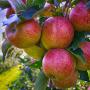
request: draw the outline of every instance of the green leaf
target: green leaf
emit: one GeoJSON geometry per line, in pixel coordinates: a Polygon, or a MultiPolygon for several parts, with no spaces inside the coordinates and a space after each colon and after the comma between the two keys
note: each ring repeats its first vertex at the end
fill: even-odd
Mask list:
{"type": "Polygon", "coordinates": [[[85,81],[89,81],[89,79],[88,72],[86,71],[79,71],[80,75],[80,79],[85,81]]]}
{"type": "Polygon", "coordinates": [[[53,88],[47,87],[46,90],[61,90],[59,89],[53,88]]]}
{"type": "Polygon", "coordinates": [[[37,12],[37,9],[33,8],[35,7],[31,7],[21,13],[19,17],[20,17],[26,20],[31,19],[33,15],[37,12]]]}
{"type": "Polygon", "coordinates": [[[90,42],[90,38],[86,38],[86,41],[90,42]]]}
{"type": "Polygon", "coordinates": [[[8,51],[11,46],[11,45],[7,39],[5,39],[2,45],[3,58],[3,62],[5,59],[5,57],[8,51]]]}
{"type": "Polygon", "coordinates": [[[37,61],[29,66],[32,68],[41,68],[42,64],[42,63],[41,59],[40,61],[37,61]]]}
{"type": "Polygon", "coordinates": [[[14,49],[13,47],[10,47],[7,52],[6,54],[6,58],[12,57],[14,49]]]}
{"type": "Polygon", "coordinates": [[[2,60],[3,56],[1,54],[0,56],[0,62],[2,62],[2,60]]]}
{"type": "Polygon", "coordinates": [[[78,48],[75,50],[69,49],[68,51],[72,53],[74,56],[80,60],[81,60],[81,61],[84,65],[86,62],[85,58],[83,54],[83,51],[79,48],[78,48]]]}
{"type": "Polygon", "coordinates": [[[86,63],[85,58],[83,54],[83,51],[79,48],[79,44],[80,42],[89,41],[89,39],[85,37],[89,34],[86,32],[77,32],[76,30],[75,35],[73,41],[71,44],[68,49],[74,56],[80,60],[81,60],[81,61],[84,65],[86,63]]]}
{"type": "Polygon", "coordinates": [[[69,49],[73,49],[73,50],[77,49],[80,42],[85,41],[85,33],[83,32],[77,32],[76,30],[73,41],[69,47],[69,49]]]}
{"type": "Polygon", "coordinates": [[[48,82],[48,78],[46,77],[42,71],[39,73],[39,75],[35,83],[35,89],[33,90],[46,90],[46,89],[48,82]]]}
{"type": "Polygon", "coordinates": [[[10,7],[10,5],[8,1],[6,0],[0,0],[0,7],[2,8],[6,8],[10,7]]]}
{"type": "MultiPolygon", "coordinates": [[[[62,2],[62,0],[57,0],[58,2],[62,2]]],[[[64,1],[65,0],[63,0],[63,1],[64,1]]]]}
{"type": "Polygon", "coordinates": [[[47,0],[48,3],[54,4],[54,0],[47,0]]]}
{"type": "Polygon", "coordinates": [[[89,0],[86,4],[87,9],[90,9],[90,2],[89,0]]]}
{"type": "Polygon", "coordinates": [[[53,90],[49,87],[47,87],[46,90],[53,90]]]}
{"type": "MultiPolygon", "coordinates": [[[[47,18],[43,16],[41,16],[39,20],[41,26],[42,26],[47,18]]],[[[43,46],[43,48],[44,48],[44,47],[43,46]]]]}
{"type": "Polygon", "coordinates": [[[71,4],[72,6],[77,4],[80,0],[72,0],[71,4]]]}
{"type": "Polygon", "coordinates": [[[27,0],[26,5],[27,8],[30,8],[32,5],[33,0],[27,0]]]}
{"type": "Polygon", "coordinates": [[[86,41],[90,42],[90,32],[85,32],[86,37],[85,38],[86,41]]]}
{"type": "Polygon", "coordinates": [[[44,8],[43,7],[46,1],[44,0],[27,0],[26,6],[27,8],[34,7],[38,9],[44,8]]]}
{"type": "Polygon", "coordinates": [[[41,9],[41,7],[42,9],[45,3],[45,0],[33,0],[32,5],[35,6],[36,6],[41,9]]]}

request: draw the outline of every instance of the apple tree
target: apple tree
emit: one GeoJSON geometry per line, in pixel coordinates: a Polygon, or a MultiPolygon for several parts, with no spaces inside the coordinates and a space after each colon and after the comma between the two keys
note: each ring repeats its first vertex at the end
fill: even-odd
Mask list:
{"type": "MultiPolygon", "coordinates": [[[[12,86],[9,87],[10,90],[65,90],[84,90],[88,89],[89,85],[90,63],[90,41],[89,37],[90,31],[90,1],[88,0],[0,0],[0,6],[3,10],[1,11],[6,10],[5,19],[1,18],[2,22],[2,26],[6,26],[3,32],[4,41],[2,45],[3,59],[4,63],[9,54],[10,55],[12,56],[16,51],[15,57],[18,58],[18,61],[21,65],[20,69],[22,70],[22,73],[19,79],[12,83],[12,86]],[[17,53],[18,50],[22,51],[22,53],[18,52],[17,53]],[[14,50],[13,54],[10,52],[14,50]]],[[[0,15],[2,14],[1,12],[0,15]]]]}

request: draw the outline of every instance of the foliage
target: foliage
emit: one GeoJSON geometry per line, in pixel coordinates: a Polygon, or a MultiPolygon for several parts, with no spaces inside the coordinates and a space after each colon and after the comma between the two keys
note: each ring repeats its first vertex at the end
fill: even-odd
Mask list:
{"type": "Polygon", "coordinates": [[[48,82],[48,78],[46,77],[42,71],[39,73],[39,75],[35,83],[35,90],[43,90],[41,89],[46,90],[48,82]]]}
{"type": "Polygon", "coordinates": [[[21,72],[18,67],[20,66],[18,65],[16,66],[14,66],[6,71],[0,74],[0,90],[7,90],[9,85],[11,85],[11,83],[17,79],[18,77],[19,79],[19,74],[20,76],[21,72]]]}
{"type": "Polygon", "coordinates": [[[32,90],[34,87],[34,85],[37,75],[38,77],[39,69],[30,68],[30,60],[29,60],[25,58],[20,58],[21,60],[19,61],[23,64],[19,67],[22,72],[18,79],[12,82],[13,83],[9,86],[9,90],[32,90]]]}

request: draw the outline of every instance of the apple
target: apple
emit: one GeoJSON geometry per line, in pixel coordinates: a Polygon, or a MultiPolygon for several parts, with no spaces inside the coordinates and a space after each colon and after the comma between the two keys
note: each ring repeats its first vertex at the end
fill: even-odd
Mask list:
{"type": "Polygon", "coordinates": [[[7,38],[10,42],[11,44],[19,48],[29,48],[29,47],[38,43],[40,39],[41,33],[41,28],[37,21],[36,21],[33,19],[29,20],[28,20],[18,23],[19,24],[13,23],[8,26],[7,26],[6,30],[6,34],[7,38]]]}
{"type": "Polygon", "coordinates": [[[64,49],[52,49],[48,51],[45,55],[42,62],[42,68],[45,75],[49,78],[57,80],[63,80],[67,78],[72,75],[73,72],[75,72],[75,61],[73,57],[69,52],[64,49]]]}
{"type": "Polygon", "coordinates": [[[45,49],[36,45],[32,46],[28,48],[25,48],[24,51],[31,57],[36,60],[41,60],[43,57],[45,53],[45,49]]]}
{"type": "Polygon", "coordinates": [[[87,7],[85,3],[86,2],[80,1],[71,11],[69,16],[70,22],[71,20],[73,27],[74,25],[75,30],[80,31],[90,31],[90,11],[87,7]]]}
{"type": "Polygon", "coordinates": [[[90,90],[90,86],[88,86],[87,90],[90,90]]]}
{"type": "Polygon", "coordinates": [[[55,87],[59,89],[60,89],[63,88],[61,89],[73,87],[77,84],[76,83],[78,78],[76,77],[78,77],[76,72],[74,72],[68,79],[67,76],[65,80],[52,80],[55,87]]]}
{"type": "Polygon", "coordinates": [[[80,70],[85,71],[86,70],[90,70],[90,42],[84,41],[86,42],[81,42],[79,46],[83,52],[86,62],[84,65],[80,60],[77,60],[77,69],[80,70]]]}
{"type": "Polygon", "coordinates": [[[44,23],[43,29],[42,32],[41,41],[43,45],[46,49],[59,48],[65,48],[69,46],[73,39],[74,35],[74,31],[72,26],[68,19],[65,18],[60,16],[55,16],[57,17],[51,17],[47,19],[44,23]]]}

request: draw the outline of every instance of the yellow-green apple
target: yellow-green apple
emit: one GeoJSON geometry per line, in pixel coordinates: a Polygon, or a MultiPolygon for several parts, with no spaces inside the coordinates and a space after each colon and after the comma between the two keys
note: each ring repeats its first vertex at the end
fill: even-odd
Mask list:
{"type": "Polygon", "coordinates": [[[33,58],[33,59],[38,60],[42,59],[45,53],[45,49],[36,45],[34,45],[28,48],[25,48],[24,50],[27,54],[33,58]]]}

